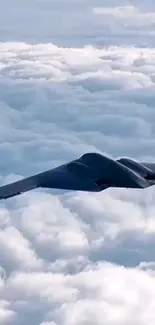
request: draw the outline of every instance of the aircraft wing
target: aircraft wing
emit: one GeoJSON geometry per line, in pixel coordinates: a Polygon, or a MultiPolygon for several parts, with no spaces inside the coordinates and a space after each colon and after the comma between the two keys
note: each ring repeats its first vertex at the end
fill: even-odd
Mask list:
{"type": "Polygon", "coordinates": [[[72,161],[67,164],[62,165],[58,167],[32,176],[0,187],[0,199],[7,199],[21,194],[25,192],[30,191],[37,188],[49,188],[66,190],[87,191],[92,192],[96,192],[102,189],[105,189],[110,186],[106,184],[101,186],[95,180],[98,178],[94,175],[94,171],[87,166],[76,161],[72,161]]]}
{"type": "Polygon", "coordinates": [[[35,189],[40,186],[39,185],[38,178],[35,176],[30,176],[32,177],[27,178],[14,182],[10,184],[4,185],[0,187],[0,200],[3,199],[12,198],[10,197],[16,196],[28,191],[35,189]]]}

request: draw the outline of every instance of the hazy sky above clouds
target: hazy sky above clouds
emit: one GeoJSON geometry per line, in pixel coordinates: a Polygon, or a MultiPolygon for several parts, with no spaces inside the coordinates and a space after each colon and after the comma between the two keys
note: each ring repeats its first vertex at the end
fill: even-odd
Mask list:
{"type": "MultiPolygon", "coordinates": [[[[22,177],[48,169],[75,158],[88,151],[96,151],[114,157],[127,156],[144,161],[155,161],[155,51],[154,47],[155,27],[155,2],[150,0],[145,1],[63,0],[40,0],[22,1],[0,0],[0,184],[10,182],[22,177]]],[[[36,190],[0,203],[0,325],[150,325],[155,322],[155,189],[151,188],[144,190],[133,190],[111,189],[95,194],[86,193],[36,190]]]]}

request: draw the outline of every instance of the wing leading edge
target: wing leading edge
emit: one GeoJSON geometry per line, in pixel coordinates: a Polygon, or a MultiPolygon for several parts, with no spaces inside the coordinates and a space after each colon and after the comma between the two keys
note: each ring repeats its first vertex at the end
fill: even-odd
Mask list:
{"type": "Polygon", "coordinates": [[[28,178],[23,179],[10,184],[5,185],[1,187],[0,188],[0,200],[3,199],[12,198],[10,197],[16,196],[28,191],[35,189],[39,187],[38,179],[36,175],[28,178]]]}
{"type": "MultiPolygon", "coordinates": [[[[0,199],[7,199],[21,194],[32,190],[38,188],[49,188],[66,190],[85,191],[96,192],[100,190],[100,186],[95,182],[95,176],[93,175],[93,171],[89,170],[88,166],[82,165],[78,165],[78,164],[74,166],[73,162],[66,164],[62,165],[58,167],[23,179],[10,184],[5,185],[0,187],[0,199]]],[[[107,188],[107,186],[102,186],[102,189],[107,188]]]]}

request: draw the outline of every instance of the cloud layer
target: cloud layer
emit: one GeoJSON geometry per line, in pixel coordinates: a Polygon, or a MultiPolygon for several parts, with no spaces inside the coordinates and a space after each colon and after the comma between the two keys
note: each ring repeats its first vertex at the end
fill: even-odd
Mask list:
{"type": "MultiPolygon", "coordinates": [[[[113,157],[128,156],[145,161],[155,161],[155,115],[154,111],[155,71],[155,51],[153,47],[155,7],[153,1],[132,1],[132,5],[126,1],[109,1],[77,0],[73,2],[65,0],[53,1],[44,1],[34,0],[30,3],[23,0],[22,5],[15,0],[13,5],[8,0],[0,4],[0,41],[0,185],[31,174],[50,168],[79,156],[87,151],[97,151],[113,157]]],[[[155,191],[153,187],[144,191],[115,189],[96,194],[75,193],[47,190],[38,190],[0,203],[0,324],[21,325],[104,325],[149,325],[154,323],[155,279],[154,245],[155,241],[155,191]]]]}

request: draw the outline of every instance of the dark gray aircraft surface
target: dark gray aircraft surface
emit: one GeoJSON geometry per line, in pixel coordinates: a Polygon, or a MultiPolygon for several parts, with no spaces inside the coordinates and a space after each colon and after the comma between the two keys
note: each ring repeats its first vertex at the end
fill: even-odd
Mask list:
{"type": "Polygon", "coordinates": [[[79,158],[52,169],[6,185],[0,187],[0,199],[6,199],[37,188],[48,188],[68,190],[94,192],[99,192],[110,187],[123,188],[134,188],[143,189],[151,186],[155,184],[155,163],[141,163],[128,158],[121,158],[117,160],[112,159],[97,153],[86,153],[79,158]]]}

